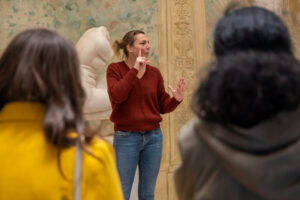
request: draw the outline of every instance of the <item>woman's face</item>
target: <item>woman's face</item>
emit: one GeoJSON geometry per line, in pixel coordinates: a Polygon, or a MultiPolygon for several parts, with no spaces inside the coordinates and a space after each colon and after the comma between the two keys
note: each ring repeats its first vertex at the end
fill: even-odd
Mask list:
{"type": "Polygon", "coordinates": [[[129,57],[131,56],[138,57],[139,51],[140,49],[141,51],[141,56],[144,57],[148,57],[150,52],[150,48],[151,48],[148,38],[143,34],[137,34],[135,37],[135,41],[132,46],[128,46],[128,51],[129,57]]]}

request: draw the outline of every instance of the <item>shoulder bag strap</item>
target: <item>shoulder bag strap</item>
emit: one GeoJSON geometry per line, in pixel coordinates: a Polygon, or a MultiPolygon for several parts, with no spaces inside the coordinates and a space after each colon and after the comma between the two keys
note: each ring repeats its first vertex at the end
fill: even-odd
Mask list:
{"type": "Polygon", "coordinates": [[[82,151],[79,145],[79,142],[77,142],[76,145],[75,163],[74,174],[74,194],[73,199],[76,200],[80,200],[81,198],[81,183],[82,163],[82,151]]]}

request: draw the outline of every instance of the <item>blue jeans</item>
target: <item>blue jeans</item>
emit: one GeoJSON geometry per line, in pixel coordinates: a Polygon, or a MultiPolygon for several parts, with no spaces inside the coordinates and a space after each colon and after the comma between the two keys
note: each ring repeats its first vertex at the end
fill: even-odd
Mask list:
{"type": "Polygon", "coordinates": [[[125,200],[129,200],[132,186],[137,165],[139,165],[139,175],[138,192],[139,200],[154,200],[154,194],[156,182],[157,177],[159,172],[162,154],[162,141],[163,141],[161,129],[159,128],[150,131],[140,132],[132,132],[116,131],[114,135],[114,139],[113,144],[116,154],[117,166],[122,186],[122,188],[125,200]]]}

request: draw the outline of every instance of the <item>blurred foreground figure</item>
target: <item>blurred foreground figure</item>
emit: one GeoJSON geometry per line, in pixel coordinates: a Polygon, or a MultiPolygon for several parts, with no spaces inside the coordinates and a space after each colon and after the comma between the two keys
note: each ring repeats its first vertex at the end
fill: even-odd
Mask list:
{"type": "Polygon", "coordinates": [[[112,147],[102,140],[93,138],[84,122],[82,108],[86,97],[82,87],[79,72],[79,63],[76,52],[72,45],[54,32],[44,29],[32,29],[23,32],[16,36],[7,47],[0,60],[0,156],[1,160],[0,171],[0,199],[20,199],[24,200],[41,199],[45,200],[74,199],[79,194],[79,198],[89,200],[106,199],[123,200],[121,187],[115,164],[115,160],[112,147]],[[77,163],[76,171],[81,167],[78,174],[79,182],[74,182],[75,156],[77,163]],[[76,188],[79,184],[82,187],[76,188]]]}
{"type": "Polygon", "coordinates": [[[182,158],[182,164],[175,174],[176,188],[180,200],[294,200],[300,199],[300,112],[299,108],[300,96],[300,66],[293,53],[290,36],[286,27],[279,17],[270,11],[257,7],[249,7],[233,10],[228,10],[225,15],[217,24],[214,35],[214,51],[216,58],[210,65],[210,70],[207,76],[200,84],[194,94],[193,103],[193,108],[197,117],[183,127],[179,141],[182,158]]]}

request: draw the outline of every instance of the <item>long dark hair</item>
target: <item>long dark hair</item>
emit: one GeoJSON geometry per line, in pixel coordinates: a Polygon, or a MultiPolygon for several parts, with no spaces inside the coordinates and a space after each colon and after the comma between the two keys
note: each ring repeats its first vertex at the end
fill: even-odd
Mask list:
{"type": "Polygon", "coordinates": [[[194,94],[193,103],[193,111],[201,118],[210,122],[228,125],[234,125],[245,128],[250,128],[270,118],[280,112],[295,109],[299,105],[300,99],[300,67],[299,63],[293,54],[290,36],[285,24],[273,13],[263,8],[255,7],[247,7],[235,10],[225,15],[219,22],[215,30],[214,39],[214,48],[216,60],[210,64],[210,71],[207,76],[199,85],[194,94]]]}
{"type": "Polygon", "coordinates": [[[81,81],[79,73],[79,63],[77,55],[73,45],[54,32],[44,29],[31,29],[20,33],[12,40],[4,52],[0,60],[0,110],[7,103],[15,101],[38,102],[45,105],[45,114],[43,122],[44,130],[48,140],[52,144],[61,148],[72,147],[79,138],[81,144],[88,142],[91,137],[85,127],[82,108],[85,98],[85,94],[81,85],[81,81]],[[79,134],[75,138],[68,135],[71,130],[79,134]]]}

